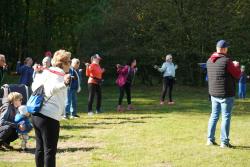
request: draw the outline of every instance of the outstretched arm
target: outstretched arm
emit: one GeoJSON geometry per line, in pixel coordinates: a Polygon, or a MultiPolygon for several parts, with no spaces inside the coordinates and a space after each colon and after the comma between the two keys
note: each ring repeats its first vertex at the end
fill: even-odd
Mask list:
{"type": "Polygon", "coordinates": [[[164,63],[163,63],[161,68],[158,68],[158,71],[162,72],[166,71],[167,67],[168,66],[164,63]]]}

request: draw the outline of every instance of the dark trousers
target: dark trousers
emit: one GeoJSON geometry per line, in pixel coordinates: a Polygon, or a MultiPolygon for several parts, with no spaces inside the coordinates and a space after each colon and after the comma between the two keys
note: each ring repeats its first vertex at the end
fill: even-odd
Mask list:
{"type": "Polygon", "coordinates": [[[100,112],[101,104],[102,96],[101,89],[101,85],[97,84],[88,84],[89,97],[88,98],[88,112],[92,112],[92,107],[95,95],[96,94],[97,96],[96,109],[99,113],[100,112]]]}
{"type": "Polygon", "coordinates": [[[121,87],[119,87],[120,92],[118,104],[119,105],[123,104],[122,103],[122,102],[124,96],[124,92],[126,92],[127,97],[127,101],[130,106],[131,102],[131,83],[127,83],[121,87]]]}
{"type": "Polygon", "coordinates": [[[9,125],[2,125],[4,126],[0,126],[0,144],[3,143],[11,144],[9,143],[15,141],[18,137],[18,135],[16,131],[16,128],[12,127],[9,125]]]}
{"type": "Polygon", "coordinates": [[[165,97],[168,91],[169,98],[169,101],[172,102],[172,91],[174,82],[174,78],[172,77],[164,77],[163,80],[163,88],[161,97],[161,101],[164,101],[165,99],[165,97]]]}
{"type": "Polygon", "coordinates": [[[56,165],[56,159],[57,145],[59,136],[59,132],[60,126],[59,121],[53,119],[45,116],[41,114],[37,114],[32,116],[32,122],[34,127],[36,139],[36,147],[35,156],[36,166],[39,167],[44,167],[44,165],[47,167],[55,167],[56,165]]]}

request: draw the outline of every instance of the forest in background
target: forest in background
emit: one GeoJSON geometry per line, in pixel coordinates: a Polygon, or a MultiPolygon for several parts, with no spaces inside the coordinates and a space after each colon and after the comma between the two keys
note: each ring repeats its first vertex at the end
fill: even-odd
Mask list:
{"type": "Polygon", "coordinates": [[[98,52],[103,58],[102,66],[106,69],[105,77],[114,79],[115,67],[115,63],[124,64],[131,57],[137,58],[138,64],[138,79],[142,84],[151,85],[159,81],[160,74],[152,68],[154,64],[161,65],[164,60],[165,55],[169,53],[173,54],[175,63],[179,66],[177,73],[177,78],[179,83],[192,85],[202,85],[205,83],[204,78],[204,74],[197,64],[197,63],[206,61],[211,53],[215,51],[216,42],[221,39],[227,40],[230,44],[229,53],[233,60],[238,60],[240,63],[245,65],[248,72],[250,67],[250,0],[198,0],[88,0],[41,0],[37,1],[29,0],[0,0],[0,53],[5,54],[9,65],[9,69],[15,70],[16,61],[22,60],[26,57],[31,57],[37,62],[41,61],[46,50],[55,51],[62,48],[72,52],[72,57],[77,57],[83,62],[89,61],[90,56],[98,52]]]}

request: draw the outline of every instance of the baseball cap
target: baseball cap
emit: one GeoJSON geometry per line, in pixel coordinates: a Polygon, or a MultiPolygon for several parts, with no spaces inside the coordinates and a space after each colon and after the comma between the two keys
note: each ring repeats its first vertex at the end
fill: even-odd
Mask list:
{"type": "Polygon", "coordinates": [[[217,48],[228,48],[229,46],[229,44],[224,40],[219,40],[216,45],[217,48]]]}

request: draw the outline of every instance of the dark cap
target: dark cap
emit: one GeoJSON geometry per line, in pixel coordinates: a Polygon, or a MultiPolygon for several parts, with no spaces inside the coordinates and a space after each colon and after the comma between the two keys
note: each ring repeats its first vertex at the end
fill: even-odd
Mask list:
{"type": "Polygon", "coordinates": [[[219,40],[216,45],[217,48],[228,48],[229,46],[229,44],[224,40],[219,40]]]}

